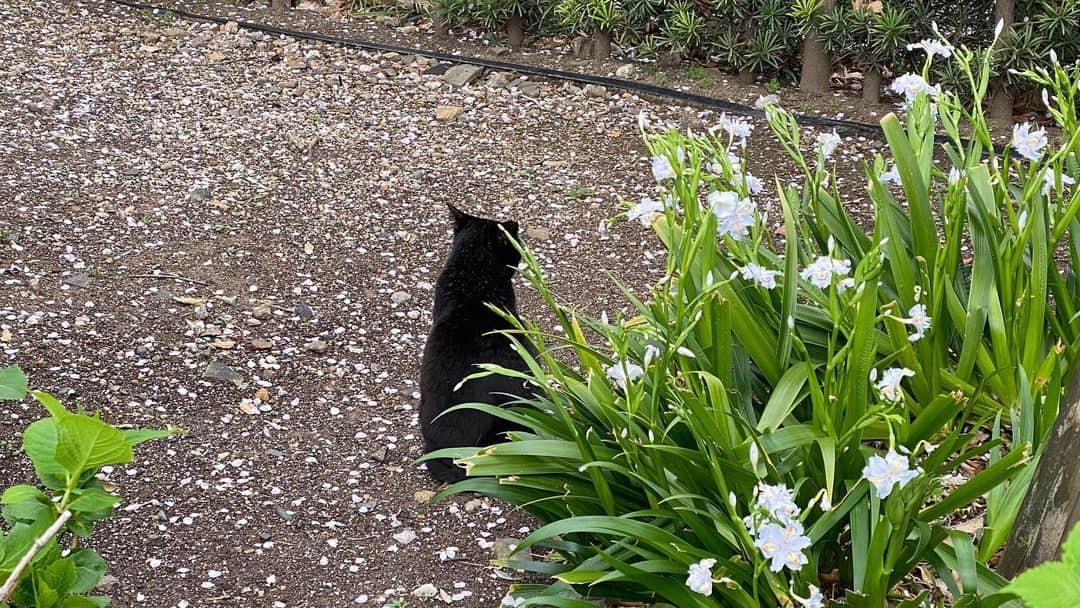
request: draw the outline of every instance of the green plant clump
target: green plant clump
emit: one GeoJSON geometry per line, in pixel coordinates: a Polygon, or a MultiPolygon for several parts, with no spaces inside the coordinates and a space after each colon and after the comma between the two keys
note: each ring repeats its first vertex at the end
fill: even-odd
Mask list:
{"type": "MultiPolygon", "coordinates": [[[[107,563],[96,551],[79,545],[75,540],[88,538],[96,523],[109,517],[120,498],[103,484],[96,476],[101,467],[129,462],[133,457],[133,447],[145,441],[175,434],[172,430],[119,430],[101,420],[99,416],[70,411],[48,393],[34,391],[29,393],[47,410],[49,416],[32,423],[23,434],[23,450],[32,462],[40,485],[20,484],[7,488],[0,497],[4,527],[0,547],[0,606],[14,608],[92,608],[109,605],[107,596],[90,595],[106,571],[107,563]],[[72,541],[66,546],[61,546],[61,538],[69,533],[72,541]]],[[[20,400],[28,393],[26,377],[17,366],[0,368],[0,400],[20,400]]]]}
{"type": "Polygon", "coordinates": [[[629,207],[627,218],[652,227],[667,250],[666,273],[643,300],[624,289],[632,314],[590,318],[561,303],[545,284],[537,259],[524,249],[525,275],[560,322],[554,335],[529,322],[511,334],[531,371],[519,373],[490,366],[481,372],[514,375],[536,386],[538,395],[507,409],[467,404],[526,427],[498,446],[445,450],[428,457],[455,457],[472,476],[443,493],[474,491],[520,505],[545,523],[517,546],[548,549],[545,562],[511,561],[511,565],[550,576],[550,584],[516,586],[513,605],[583,608],[599,597],[683,608],[821,606],[825,595],[850,607],[923,606],[946,602],[956,606],[1017,605],[988,565],[1009,534],[1064,394],[1064,383],[1080,359],[1080,192],[1071,176],[1080,175],[1080,127],[1077,122],[1080,67],[1051,66],[1024,75],[1048,90],[1049,113],[1062,134],[1056,145],[1036,125],[1020,125],[1003,156],[995,153],[981,105],[988,91],[991,53],[957,49],[949,59],[969,83],[971,103],[930,85],[934,54],[905,81],[906,119],[890,114],[881,121],[892,159],[877,156],[863,167],[875,218],[868,234],[842,204],[832,165],[840,137],[822,132],[810,146],[792,115],[777,105],[767,106],[769,127],[803,175],[801,187],[775,182],[779,208],[759,207],[765,184],[752,175],[743,151],[754,127],[744,119],[725,117],[711,133],[691,135],[642,125],[658,193],[629,207]],[[957,528],[974,504],[982,505],[984,528],[979,538],[957,528]],[[937,127],[946,134],[943,165],[935,160],[937,127]],[[782,239],[765,219],[767,210],[782,219],[782,239]],[[936,584],[909,575],[918,568],[937,574],[936,584]],[[959,125],[971,125],[971,137],[962,140],[959,125]],[[979,463],[977,474],[962,473],[969,463],[979,463]]]}

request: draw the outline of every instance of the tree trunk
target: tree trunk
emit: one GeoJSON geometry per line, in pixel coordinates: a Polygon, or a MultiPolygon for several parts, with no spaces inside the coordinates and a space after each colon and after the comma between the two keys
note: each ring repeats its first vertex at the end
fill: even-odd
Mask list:
{"type": "MultiPolygon", "coordinates": [[[[996,128],[1007,129],[1013,125],[1013,95],[1007,88],[1005,76],[1000,74],[991,81],[990,116],[996,128]]],[[[1015,5],[1014,0],[996,0],[994,22],[996,27],[997,23],[1002,23],[1004,27],[1002,37],[1013,26],[1015,15],[1015,5]]]]}
{"type": "Polygon", "coordinates": [[[595,42],[593,48],[593,61],[594,69],[600,69],[602,61],[610,58],[611,50],[611,32],[604,30],[598,30],[594,35],[595,42]]]}
{"type": "MultiPolygon", "coordinates": [[[[807,32],[803,45],[802,65],[799,88],[807,92],[823,94],[828,93],[832,71],[831,66],[831,58],[825,48],[816,28],[812,28],[807,32]]],[[[820,10],[831,11],[834,5],[834,0],[823,0],[820,10]]]]}
{"type": "Polygon", "coordinates": [[[1077,465],[1077,456],[1080,452],[1080,365],[1072,376],[1070,387],[1036,467],[1032,482],[1013,526],[997,569],[1002,576],[1009,578],[1040,563],[1057,558],[1062,544],[1073,527],[1080,519],[1080,469],[1077,465]]]}
{"type": "Polygon", "coordinates": [[[738,70],[737,81],[741,84],[746,85],[750,85],[754,83],[755,78],[753,73],[748,67],[743,67],[738,70]]]}
{"type": "Polygon", "coordinates": [[[523,19],[521,15],[512,14],[506,21],[507,35],[508,41],[511,48],[516,49],[521,48],[525,36],[523,24],[523,19]]]}
{"type": "Polygon", "coordinates": [[[882,74],[879,68],[868,68],[863,71],[864,76],[862,93],[863,101],[867,104],[875,105],[880,103],[880,94],[882,82],[882,74]]]}
{"type": "Polygon", "coordinates": [[[271,8],[274,13],[279,16],[284,16],[286,10],[288,6],[288,0],[271,0],[271,8]]]}

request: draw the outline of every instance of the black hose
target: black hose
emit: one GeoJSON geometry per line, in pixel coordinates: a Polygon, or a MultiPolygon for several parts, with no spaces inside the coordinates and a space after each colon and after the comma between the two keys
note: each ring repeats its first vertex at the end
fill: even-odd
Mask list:
{"type": "MultiPolygon", "coordinates": [[[[277,26],[196,13],[178,8],[162,7],[132,0],[110,0],[114,3],[142,10],[167,12],[185,18],[222,24],[235,21],[240,28],[342,46],[382,52],[421,56],[445,62],[474,65],[492,69],[581,83],[598,85],[676,101],[738,115],[765,118],[765,111],[738,103],[635,81],[554,69],[491,59],[464,56],[388,44],[303,31],[277,26]]],[[[880,125],[795,113],[796,120],[802,125],[857,131],[884,137],[880,125]]],[[[942,134],[935,134],[936,143],[951,143],[950,139],[942,134]]],[[[1001,153],[1002,146],[994,145],[995,151],[1001,153]]]]}

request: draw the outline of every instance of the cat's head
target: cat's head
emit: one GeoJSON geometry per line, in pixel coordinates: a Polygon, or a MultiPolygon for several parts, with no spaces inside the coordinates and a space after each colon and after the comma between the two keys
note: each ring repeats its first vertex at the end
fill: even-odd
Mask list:
{"type": "Polygon", "coordinates": [[[516,267],[520,261],[520,254],[507,237],[507,235],[518,241],[519,226],[517,222],[510,220],[501,222],[471,215],[453,206],[447,204],[454,224],[454,235],[453,240],[455,249],[466,247],[471,251],[492,261],[498,265],[516,267]]]}

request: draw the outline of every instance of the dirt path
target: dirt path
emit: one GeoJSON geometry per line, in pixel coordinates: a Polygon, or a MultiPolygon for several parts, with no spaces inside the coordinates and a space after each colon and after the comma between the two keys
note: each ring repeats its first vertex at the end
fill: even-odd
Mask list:
{"type": "MultiPolygon", "coordinates": [[[[116,606],[378,606],[402,596],[412,605],[496,606],[514,574],[490,567],[495,540],[528,533],[530,519],[494,502],[463,498],[422,511],[415,494],[435,487],[410,461],[420,454],[415,377],[430,313],[431,288],[448,244],[447,202],[487,215],[519,219],[559,292],[593,314],[622,305],[604,270],[640,289],[663,271],[661,247],[640,225],[619,221],[602,240],[596,226],[618,211],[618,196],[635,199],[653,187],[633,120],[641,109],[682,123],[698,121],[693,110],[655,107],[632,97],[545,83],[527,97],[496,82],[457,88],[413,62],[144,15],[103,2],[43,0],[0,4],[0,202],[0,365],[20,362],[36,386],[103,413],[113,423],[187,428],[188,435],[139,449],[137,462],[108,474],[126,500],[94,539],[112,566],[109,592],[116,606]],[[452,121],[435,120],[439,105],[462,108],[452,121]],[[439,596],[427,600],[411,594],[428,583],[439,596]]],[[[18,456],[19,432],[41,413],[26,401],[0,408],[0,485],[27,478],[29,465],[18,456]]],[[[525,315],[540,315],[534,294],[520,290],[525,315]]],[[[762,146],[751,156],[775,160],[778,151],[762,146]]]]}

